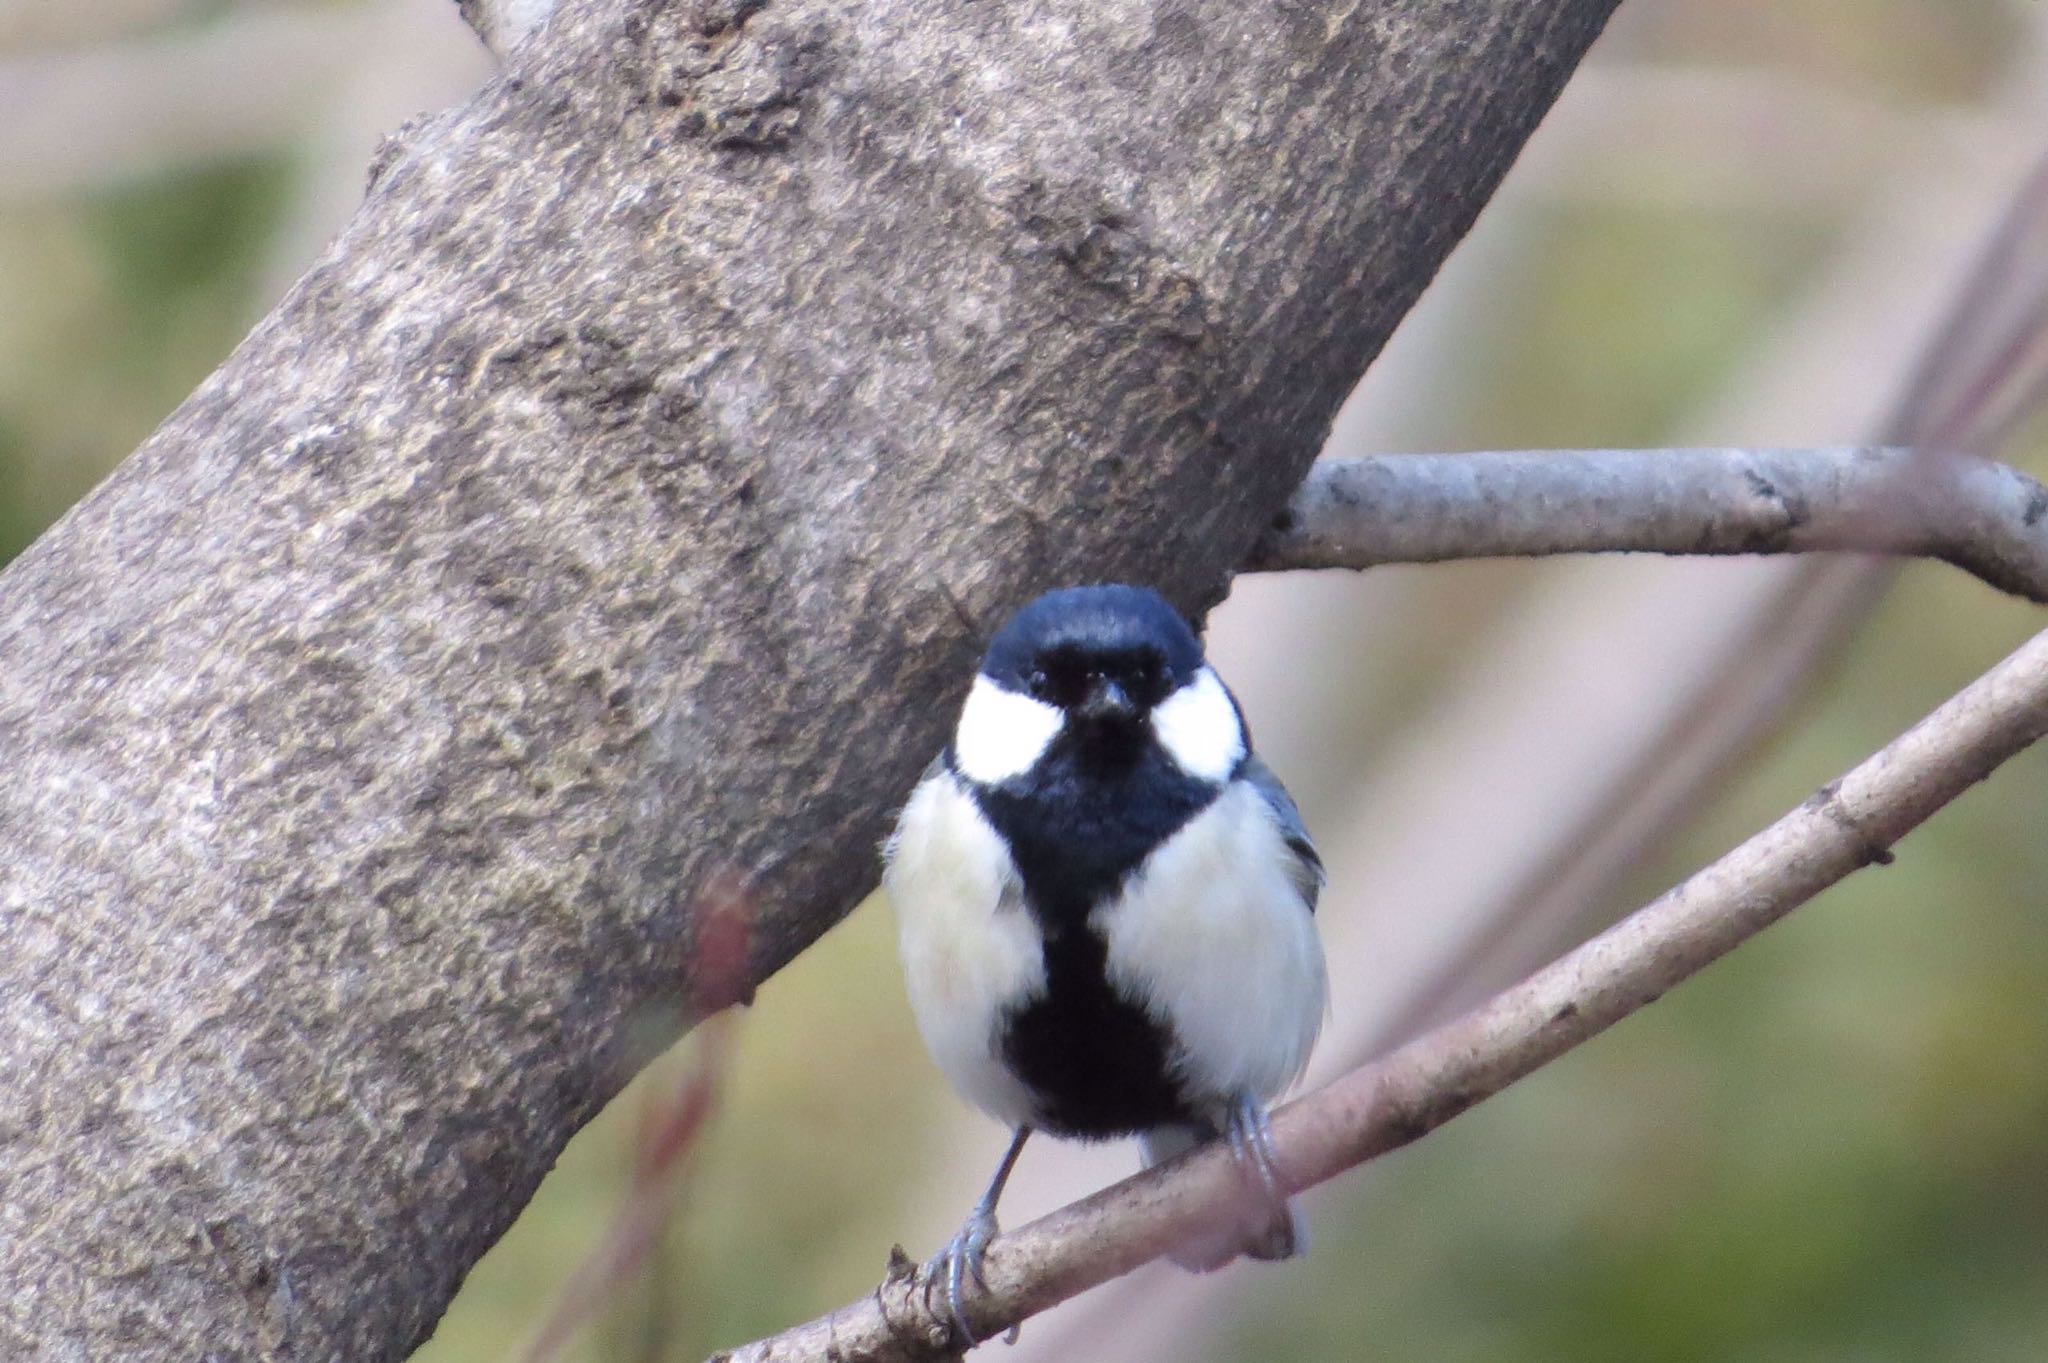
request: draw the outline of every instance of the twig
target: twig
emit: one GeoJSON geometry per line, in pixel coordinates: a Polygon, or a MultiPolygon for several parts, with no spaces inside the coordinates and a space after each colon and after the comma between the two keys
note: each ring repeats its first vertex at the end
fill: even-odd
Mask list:
{"type": "MultiPolygon", "coordinates": [[[[1274,1115],[1279,1169],[1287,1189],[1297,1192],[1419,1137],[1644,1006],[1834,883],[1866,865],[1890,862],[1893,843],[2048,730],[2048,634],[2043,632],[1884,749],[1737,848],[1611,929],[1474,1011],[1301,1099],[1274,1115]]],[[[1113,1186],[998,1239],[988,1252],[988,1292],[970,1301],[975,1328],[990,1335],[1146,1261],[1203,1227],[1242,1194],[1227,1154],[1212,1146],[1113,1186]]],[[[924,1285],[900,1258],[889,1278],[872,1295],[819,1319],[717,1358],[717,1363],[781,1363],[830,1357],[845,1363],[901,1363],[952,1356],[955,1346],[925,1300],[924,1285]]]]}
{"type": "Polygon", "coordinates": [[[643,1117],[631,1183],[599,1241],[574,1270],[520,1354],[521,1363],[550,1363],[563,1356],[576,1334],[590,1324],[654,1258],[670,1226],[699,1141],[717,1105],[729,1063],[732,1017],[720,1014],[697,1026],[695,1055],[668,1088],[650,1094],[643,1117]]]}
{"type": "Polygon", "coordinates": [[[694,1164],[695,1151],[718,1105],[731,1054],[735,1021],[727,1006],[752,1000],[746,965],[759,907],[746,876],[728,868],[715,873],[693,904],[697,932],[683,981],[691,1011],[706,1018],[694,1029],[694,1054],[672,1082],[649,1093],[637,1142],[630,1185],[606,1232],[574,1271],[521,1354],[521,1363],[549,1363],[562,1356],[573,1339],[637,1276],[654,1264],[694,1164]]]}
{"type": "Polygon", "coordinates": [[[2007,592],[2048,604],[2048,488],[2004,464],[1960,455],[1925,461],[1897,448],[1844,447],[1801,450],[1692,449],[1535,451],[1432,455],[1383,455],[1318,463],[1247,563],[1255,571],[1596,552],[1714,555],[1849,551],[1940,558],[2007,592]]]}
{"type": "MultiPolygon", "coordinates": [[[[1559,921],[1575,908],[1595,903],[1649,848],[1658,847],[1716,783],[1772,733],[1884,596],[1896,565],[1859,557],[1805,564],[1723,665],[1697,685],[1693,699],[1592,816],[1585,819],[1552,860],[1505,899],[1492,940],[1474,940],[1467,975],[1480,974],[1488,955],[1511,956],[1531,934],[1530,925],[1559,921]]],[[[2048,380],[2048,346],[2042,343],[2048,307],[2048,161],[2038,161],[2018,190],[1913,367],[1881,428],[1885,444],[1988,454],[1999,449],[2039,404],[2048,380]]],[[[1424,999],[1416,1013],[1426,1018],[1436,1000],[1424,999]]]]}
{"type": "MultiPolygon", "coordinates": [[[[1881,599],[1892,580],[1892,565],[1856,558],[1811,563],[1792,580],[1721,667],[1697,686],[1694,697],[1597,810],[1561,843],[1554,857],[1504,900],[1494,933],[1472,942],[1466,966],[1445,979],[1484,977],[1482,963],[1522,948],[1533,924],[1557,922],[1578,906],[1598,903],[1618,878],[1659,845],[1712,787],[1770,734],[1881,599]]],[[[2048,159],[2026,177],[1920,354],[1881,428],[1885,443],[1986,454],[1998,450],[2037,407],[2048,381],[2042,320],[2048,308],[2048,159]]],[[[1405,1021],[1428,1019],[1438,1000],[1425,996],[1405,1021]]]]}

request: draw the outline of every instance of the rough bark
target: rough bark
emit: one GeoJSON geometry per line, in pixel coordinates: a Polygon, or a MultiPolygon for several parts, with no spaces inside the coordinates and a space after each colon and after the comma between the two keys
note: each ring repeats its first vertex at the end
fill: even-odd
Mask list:
{"type": "Polygon", "coordinates": [[[1613,0],[1385,0],[1330,6],[1211,0],[952,0],[570,0],[466,107],[415,124],[380,157],[364,209],[305,280],[135,456],[0,578],[0,1188],[0,1356],[63,1359],[400,1358],[427,1333],[468,1267],[511,1221],[572,1131],[623,1083],[638,1048],[786,962],[872,885],[875,845],[967,673],[980,623],[1053,582],[1132,577],[1201,608],[1302,476],[1342,395],[1467,224],[1604,19],[1613,0]],[[740,878],[752,908],[736,967],[695,907],[740,878]]]}

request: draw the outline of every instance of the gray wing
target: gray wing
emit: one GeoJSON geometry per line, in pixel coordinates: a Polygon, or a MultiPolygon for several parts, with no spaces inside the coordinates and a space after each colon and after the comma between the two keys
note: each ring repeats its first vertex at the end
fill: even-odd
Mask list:
{"type": "Polygon", "coordinates": [[[1313,914],[1322,888],[1325,881],[1325,871],[1295,804],[1278,777],[1261,759],[1254,755],[1247,758],[1240,776],[1260,794],[1274,814],[1286,845],[1293,855],[1288,874],[1313,914]]]}

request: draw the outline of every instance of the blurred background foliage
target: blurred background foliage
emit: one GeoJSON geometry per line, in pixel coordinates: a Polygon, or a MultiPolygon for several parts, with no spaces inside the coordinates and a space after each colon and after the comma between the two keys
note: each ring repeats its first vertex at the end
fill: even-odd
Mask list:
{"type": "MultiPolygon", "coordinates": [[[[1513,1360],[2039,1360],[2048,1339],[2048,837],[2048,766],[2031,754],[1907,841],[1895,866],[1859,875],[1667,1000],[1442,1132],[1313,1198],[1316,1254],[1286,1271],[1241,1267],[1196,1284],[1159,1269],[1028,1328],[1011,1357],[1513,1360]]],[[[1348,409],[1332,449],[1837,442],[1867,437],[2048,127],[2048,16],[2039,0],[1631,0],[1490,211],[1348,409]]],[[[0,558],[11,557],[132,447],[227,353],[350,208],[378,133],[486,78],[487,64],[445,0],[109,0],[87,7],[0,0],[0,558]]],[[[1602,562],[1483,564],[1244,584],[1216,620],[1216,652],[1330,853],[1338,1035],[1385,1038],[1362,1013],[1411,984],[1403,945],[1421,925],[1512,920],[1514,895],[1604,777],[1587,738],[1682,686],[1735,635],[1709,621],[1777,568],[1602,562]],[[1537,816],[1528,836],[1486,813],[1488,799],[1537,816]]],[[[583,1135],[417,1357],[425,1363],[515,1359],[566,1291],[596,1317],[558,1356],[590,1363],[692,1359],[851,1299],[874,1283],[892,1241],[926,1254],[965,1207],[1001,1138],[941,1090],[907,1019],[883,906],[869,904],[765,989],[734,1030],[717,1115],[674,1179],[631,1190],[647,1112],[696,1069],[694,1041],[660,1060],[583,1135]],[[621,1208],[654,1196],[667,1210],[647,1264],[591,1303],[569,1281],[621,1208]]],[[[1682,831],[1642,847],[1622,876],[1522,945],[1526,967],[1716,855],[1876,746],[2042,624],[2039,614],[1940,566],[1913,565],[1760,751],[1689,801],[1682,831]]],[[[1010,1219],[1072,1197],[1133,1164],[1129,1151],[1057,1152],[1037,1147],[1010,1219]]],[[[1489,983],[1476,972],[1434,988],[1439,1013],[1489,983]]],[[[2003,453],[2040,473],[2039,424],[2003,453]]]]}

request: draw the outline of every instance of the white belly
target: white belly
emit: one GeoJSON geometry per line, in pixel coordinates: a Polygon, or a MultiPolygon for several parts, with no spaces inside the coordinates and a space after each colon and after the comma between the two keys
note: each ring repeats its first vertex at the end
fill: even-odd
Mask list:
{"type": "Polygon", "coordinates": [[[1293,860],[1274,814],[1257,791],[1242,783],[1232,786],[1149,857],[1118,899],[1097,910],[1090,921],[1108,943],[1107,973],[1115,986],[1170,1028],[1179,1045],[1180,1078],[1187,1094],[1222,1101],[1242,1092],[1269,1101],[1295,1080],[1305,1066],[1326,1010],[1326,967],[1310,909],[1287,870],[1293,860]]]}
{"type": "Polygon", "coordinates": [[[969,795],[949,773],[940,771],[917,787],[886,849],[883,887],[898,919],[900,950],[910,1002],[925,1044],[952,1086],[968,1100],[1009,1126],[1026,1125],[1032,1118],[1032,1096],[1000,1060],[999,1026],[1008,1013],[1046,990],[1041,934],[1024,901],[1021,881],[1008,851],[969,795]]]}

